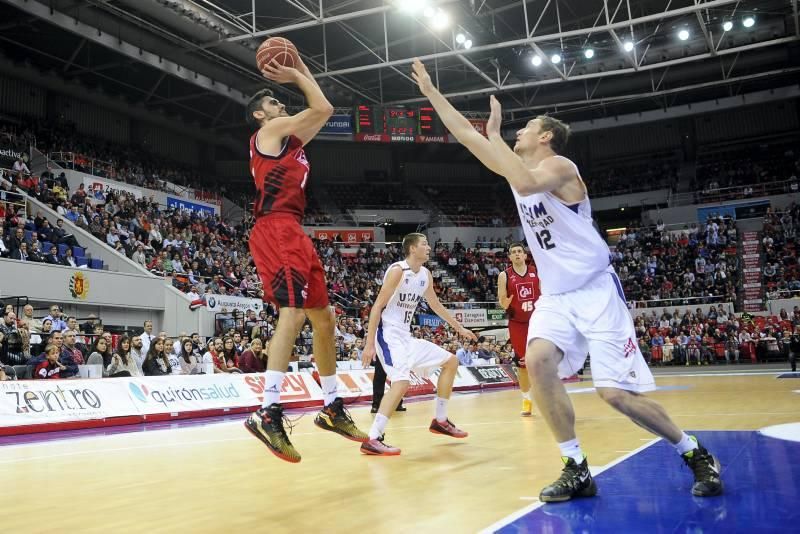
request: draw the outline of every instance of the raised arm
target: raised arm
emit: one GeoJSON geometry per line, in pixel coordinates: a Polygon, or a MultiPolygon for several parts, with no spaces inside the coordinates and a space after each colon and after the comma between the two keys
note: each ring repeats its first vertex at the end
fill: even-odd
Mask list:
{"type": "Polygon", "coordinates": [[[297,69],[280,65],[274,62],[264,68],[263,74],[266,78],[279,83],[293,83],[299,87],[306,97],[308,108],[293,116],[287,116],[277,117],[267,122],[258,132],[259,141],[263,141],[265,145],[273,144],[282,140],[289,135],[294,135],[301,139],[305,146],[319,131],[325,124],[333,112],[333,107],[322,92],[318,84],[311,74],[306,65],[301,61],[297,69]]]}

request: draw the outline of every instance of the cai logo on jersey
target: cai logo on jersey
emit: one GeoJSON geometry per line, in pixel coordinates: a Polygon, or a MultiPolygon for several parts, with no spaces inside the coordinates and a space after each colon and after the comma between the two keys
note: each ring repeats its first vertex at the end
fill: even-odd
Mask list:
{"type": "Polygon", "coordinates": [[[520,283],[516,285],[517,291],[517,295],[520,300],[527,300],[533,298],[534,294],[533,283],[529,282],[525,283],[520,283]]]}

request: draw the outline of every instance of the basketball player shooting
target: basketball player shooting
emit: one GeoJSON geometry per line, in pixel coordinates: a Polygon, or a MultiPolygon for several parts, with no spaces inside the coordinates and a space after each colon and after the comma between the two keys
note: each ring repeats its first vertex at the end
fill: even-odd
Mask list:
{"type": "Polygon", "coordinates": [[[542,293],[528,328],[526,362],[537,406],[559,445],[564,465],[561,477],[541,490],[540,501],[555,502],[596,495],[597,489],[576,436],[574,409],[559,376],[565,377],[583,367],[587,352],[591,353],[591,371],[596,390],[602,399],[640,426],[672,443],[695,476],[691,494],[702,497],[720,495],[723,490],[718,460],[674,423],[662,406],[641,394],[655,389],[654,379],[637,345],[635,332],[619,280],[610,263],[608,246],[593,226],[587,189],[574,162],[558,154],[566,148],[570,128],[560,120],[541,115],[517,132],[513,152],[500,135],[501,107],[493,95],[490,99],[491,112],[487,127],[488,139],[479,134],[436,88],[422,63],[415,59],[412,75],[451,133],[490,170],[506,178],[514,196],[527,241],[538,270],[542,293]]]}
{"type": "Polygon", "coordinates": [[[454,319],[441,303],[436,294],[431,273],[423,264],[429,259],[431,249],[426,237],[418,232],[405,235],[402,244],[405,259],[390,266],[385,273],[382,286],[370,313],[366,345],[362,355],[362,363],[366,368],[377,355],[391,382],[390,390],[384,395],[369,433],[369,441],[362,443],[361,452],[368,455],[391,456],[400,454],[400,449],[386,444],[383,440],[386,424],[408,389],[411,371],[424,372],[431,369],[442,368],[437,383],[435,405],[435,416],[429,428],[430,432],[464,439],[468,434],[456,427],[448,419],[447,408],[458,366],[458,360],[455,355],[428,341],[412,337],[410,330],[411,323],[419,302],[424,298],[433,312],[446,321],[460,335],[473,340],[477,339],[474,333],[466,329],[454,319]]]}
{"type": "Polygon", "coordinates": [[[337,394],[334,330],[334,317],[329,304],[324,271],[313,244],[301,227],[306,202],[305,191],[310,167],[303,148],[326,123],[333,109],[306,66],[298,57],[294,69],[274,62],[264,65],[262,72],[266,78],[279,83],[293,83],[303,91],[309,107],[292,117],[267,88],[259,91],[249,100],[246,119],[258,130],[250,139],[250,165],[257,191],[254,213],[257,218],[249,240],[250,250],[263,285],[264,299],[280,308],[279,318],[273,338],[270,342],[262,408],[252,414],[244,425],[278,457],[290,462],[299,462],[301,457],[289,440],[284,424],[283,408],[280,402],[280,392],[294,342],[307,316],[313,327],[313,352],[319,372],[325,405],[314,420],[316,425],[355,441],[367,441],[367,435],[358,429],[337,394]]]}
{"type": "Polygon", "coordinates": [[[528,324],[540,294],[540,285],[538,275],[534,266],[527,264],[527,255],[523,243],[512,243],[509,249],[509,255],[512,265],[498,275],[497,286],[497,294],[500,305],[507,313],[509,337],[514,351],[513,361],[516,367],[522,396],[522,409],[520,415],[528,418],[532,413],[531,386],[525,362],[527,339],[528,324]]]}

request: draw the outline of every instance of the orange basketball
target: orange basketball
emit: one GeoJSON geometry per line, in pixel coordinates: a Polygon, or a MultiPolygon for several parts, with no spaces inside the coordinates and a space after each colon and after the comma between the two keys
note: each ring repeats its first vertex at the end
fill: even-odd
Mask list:
{"type": "Polygon", "coordinates": [[[300,61],[298,52],[294,44],[286,38],[280,37],[272,37],[265,40],[259,47],[256,53],[256,61],[259,71],[263,71],[265,65],[269,64],[274,58],[280,65],[297,68],[300,61]]]}

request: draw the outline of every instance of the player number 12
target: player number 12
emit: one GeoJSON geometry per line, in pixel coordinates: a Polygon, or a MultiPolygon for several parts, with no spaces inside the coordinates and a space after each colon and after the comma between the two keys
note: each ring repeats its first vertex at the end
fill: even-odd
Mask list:
{"type": "Polygon", "coordinates": [[[543,230],[535,233],[536,237],[538,243],[541,249],[548,250],[555,248],[556,246],[552,241],[551,233],[547,230],[543,230]]]}

